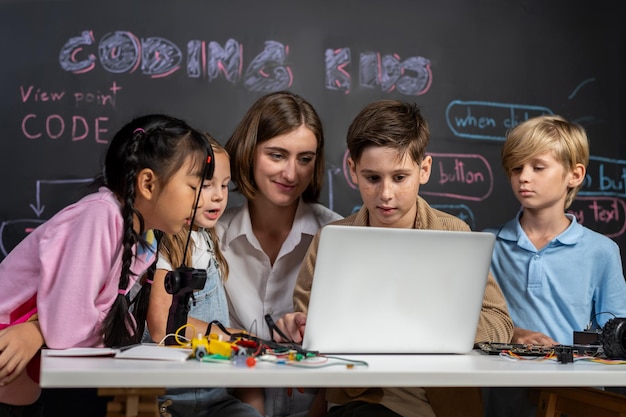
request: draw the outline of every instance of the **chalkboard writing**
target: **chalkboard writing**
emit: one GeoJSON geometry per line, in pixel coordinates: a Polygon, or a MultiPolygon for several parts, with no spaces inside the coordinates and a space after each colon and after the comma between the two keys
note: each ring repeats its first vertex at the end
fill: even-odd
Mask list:
{"type": "MultiPolygon", "coordinates": [[[[326,176],[322,202],[345,216],[361,205],[358,191],[348,175],[345,136],[350,121],[365,104],[378,99],[391,98],[418,102],[431,125],[432,177],[420,192],[434,206],[462,218],[476,231],[510,219],[519,208],[500,166],[499,151],[507,130],[532,116],[555,113],[584,125],[590,137],[592,156],[583,188],[570,210],[585,225],[608,236],[624,247],[626,240],[626,154],[622,111],[626,106],[624,47],[626,36],[615,2],[550,1],[502,2],[447,0],[439,2],[362,0],[299,2],[297,6],[285,0],[271,0],[263,3],[235,0],[221,4],[197,0],[172,3],[159,0],[88,2],[73,0],[0,2],[1,51],[3,58],[0,102],[3,110],[0,147],[0,186],[5,197],[0,208],[0,258],[6,255],[23,237],[65,205],[77,200],[98,170],[108,143],[115,131],[131,118],[148,112],[163,112],[182,118],[225,142],[247,108],[262,94],[287,88],[310,100],[323,118],[326,140],[326,176]]],[[[232,194],[231,204],[242,201],[232,194]]]]}

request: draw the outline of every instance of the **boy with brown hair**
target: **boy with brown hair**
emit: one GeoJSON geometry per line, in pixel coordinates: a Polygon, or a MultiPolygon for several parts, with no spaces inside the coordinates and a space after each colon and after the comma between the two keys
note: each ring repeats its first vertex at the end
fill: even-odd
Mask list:
{"type": "MultiPolygon", "coordinates": [[[[357,226],[388,227],[458,231],[470,231],[469,226],[458,218],[430,207],[418,194],[420,185],[427,183],[431,174],[432,158],[425,153],[430,134],[428,124],[415,105],[393,100],[382,100],[366,106],[354,119],[347,134],[347,144],[350,152],[349,165],[352,180],[357,184],[364,204],[356,214],[330,224],[357,226]]],[[[327,388],[326,399],[332,406],[327,415],[332,417],[365,416],[431,417],[437,415],[482,416],[479,390],[471,388],[359,388],[327,388]],[[459,409],[452,409],[453,404],[459,404],[459,409]],[[456,401],[450,401],[453,394],[456,401]]],[[[493,277],[489,275],[486,287],[475,340],[479,342],[509,342],[513,329],[504,298],[493,277]]],[[[299,274],[294,293],[294,313],[287,314],[276,323],[295,342],[301,341],[305,330],[306,316],[312,283],[320,233],[312,241],[299,274]]]]}

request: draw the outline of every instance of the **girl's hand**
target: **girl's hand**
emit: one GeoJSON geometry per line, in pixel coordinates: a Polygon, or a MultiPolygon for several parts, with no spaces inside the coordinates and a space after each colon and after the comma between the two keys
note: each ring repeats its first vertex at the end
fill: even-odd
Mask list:
{"type": "Polygon", "coordinates": [[[44,339],[38,321],[31,321],[22,323],[0,330],[0,386],[6,385],[13,381],[25,370],[26,366],[44,344],[44,339]]]}

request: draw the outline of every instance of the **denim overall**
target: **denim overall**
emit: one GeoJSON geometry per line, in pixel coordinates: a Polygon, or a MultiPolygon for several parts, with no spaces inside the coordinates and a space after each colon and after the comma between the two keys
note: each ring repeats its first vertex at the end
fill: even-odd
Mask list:
{"type": "MultiPolygon", "coordinates": [[[[260,415],[253,407],[235,398],[224,387],[214,388],[183,388],[167,389],[166,395],[159,397],[159,407],[161,416],[166,417],[259,417],[260,415]]],[[[211,260],[207,268],[207,278],[204,288],[193,293],[190,307],[189,316],[207,322],[218,320],[226,327],[230,326],[227,301],[224,287],[211,240],[205,230],[198,232],[198,237],[205,240],[208,250],[211,255],[211,260]]],[[[211,375],[207,373],[207,379],[211,375]]]]}

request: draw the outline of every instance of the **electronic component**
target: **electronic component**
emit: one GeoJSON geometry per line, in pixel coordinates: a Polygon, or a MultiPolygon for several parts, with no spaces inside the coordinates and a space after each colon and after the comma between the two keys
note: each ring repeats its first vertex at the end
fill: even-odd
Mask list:
{"type": "Polygon", "coordinates": [[[618,317],[608,320],[604,326],[600,336],[600,340],[607,358],[612,359],[626,359],[626,318],[621,318],[618,317]]]}
{"type": "Polygon", "coordinates": [[[589,345],[597,345],[601,344],[600,338],[602,331],[599,329],[590,329],[582,331],[574,331],[573,340],[574,344],[589,345]]]}
{"type": "Polygon", "coordinates": [[[602,349],[600,345],[581,345],[577,344],[571,345],[565,345],[547,346],[523,344],[499,343],[485,343],[476,343],[475,348],[488,354],[495,355],[502,353],[510,353],[518,356],[539,357],[558,355],[575,356],[597,356],[602,353],[602,349]]]}
{"type": "Polygon", "coordinates": [[[574,363],[574,358],[573,347],[565,345],[558,345],[554,347],[554,351],[556,355],[557,361],[564,364],[569,363],[574,363]]]}
{"type": "Polygon", "coordinates": [[[542,357],[553,353],[553,349],[549,347],[537,345],[505,343],[478,343],[475,345],[475,349],[479,349],[487,354],[496,355],[506,351],[520,356],[531,356],[542,357]]]}

